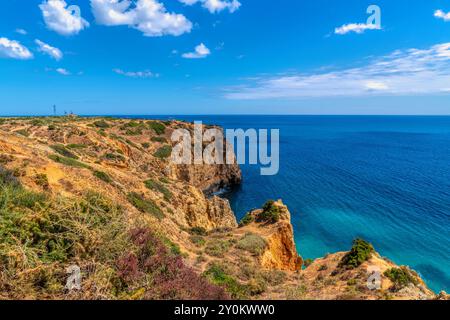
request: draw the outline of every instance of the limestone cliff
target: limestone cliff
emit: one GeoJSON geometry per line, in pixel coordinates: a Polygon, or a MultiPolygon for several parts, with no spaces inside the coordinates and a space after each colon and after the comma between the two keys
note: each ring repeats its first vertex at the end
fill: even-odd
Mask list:
{"type": "Polygon", "coordinates": [[[261,255],[261,265],[265,268],[274,270],[297,271],[301,269],[302,265],[302,261],[297,252],[294,240],[293,228],[291,222],[291,216],[287,207],[286,207],[281,200],[273,203],[273,210],[276,210],[278,215],[277,221],[270,222],[257,218],[264,212],[261,209],[250,212],[246,217],[251,219],[251,223],[247,224],[241,228],[241,232],[250,232],[259,235],[267,242],[267,246],[261,255]]]}

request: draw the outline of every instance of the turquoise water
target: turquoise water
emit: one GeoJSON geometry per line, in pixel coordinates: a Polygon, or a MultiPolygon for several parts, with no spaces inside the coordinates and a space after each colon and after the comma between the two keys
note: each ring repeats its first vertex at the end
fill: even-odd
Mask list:
{"type": "Polygon", "coordinates": [[[278,175],[269,177],[260,176],[258,167],[242,165],[244,180],[242,186],[230,195],[232,206],[239,219],[251,208],[259,207],[268,199],[282,199],[291,211],[298,250],[304,258],[316,258],[332,252],[349,250],[353,238],[361,237],[372,242],[381,255],[385,256],[397,263],[408,265],[420,273],[430,287],[436,292],[443,290],[450,291],[450,117],[294,116],[178,116],[186,120],[202,120],[206,123],[218,124],[226,128],[280,128],[280,171],[278,175]]]}

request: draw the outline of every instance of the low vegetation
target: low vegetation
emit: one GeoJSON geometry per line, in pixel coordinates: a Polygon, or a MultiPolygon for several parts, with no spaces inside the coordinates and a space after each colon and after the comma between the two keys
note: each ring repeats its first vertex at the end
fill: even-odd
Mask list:
{"type": "Polygon", "coordinates": [[[37,185],[41,187],[45,190],[48,190],[50,186],[49,187],[49,183],[47,175],[42,173],[43,174],[36,174],[34,177],[34,181],[37,185]]]}
{"type": "Polygon", "coordinates": [[[123,155],[116,153],[106,153],[103,157],[104,159],[112,161],[121,161],[121,162],[125,161],[125,157],[123,155]]]}
{"type": "Polygon", "coordinates": [[[153,121],[149,123],[150,130],[151,128],[156,134],[161,135],[165,133],[166,128],[164,124],[159,122],[155,122],[153,121]]]}
{"type": "Polygon", "coordinates": [[[83,149],[87,148],[87,145],[81,144],[68,144],[66,147],[69,149],[83,149]]]}
{"type": "Polygon", "coordinates": [[[172,147],[168,145],[165,145],[157,150],[154,154],[154,156],[161,159],[165,159],[170,157],[172,152],[172,147]]]}
{"type": "Polygon", "coordinates": [[[208,255],[215,257],[220,257],[224,255],[230,249],[231,245],[231,243],[227,240],[212,239],[207,245],[205,251],[208,255]]]}
{"type": "Polygon", "coordinates": [[[196,235],[205,236],[209,233],[204,228],[200,227],[194,227],[190,229],[190,232],[192,235],[196,235]]]}
{"type": "Polygon", "coordinates": [[[59,155],[53,154],[54,155],[49,155],[49,159],[50,159],[56,162],[64,165],[73,167],[90,169],[90,166],[84,163],[74,159],[65,157],[59,155]]]}
{"type": "Polygon", "coordinates": [[[262,212],[258,215],[257,220],[260,222],[275,223],[279,221],[280,220],[281,210],[275,203],[275,201],[271,200],[264,204],[262,212]]]}
{"type": "Polygon", "coordinates": [[[56,144],[58,145],[52,145],[51,147],[54,151],[63,156],[67,158],[75,159],[77,160],[80,158],[72,152],[67,149],[64,145],[56,144]]]}
{"type": "Polygon", "coordinates": [[[356,239],[353,241],[353,245],[351,249],[342,259],[339,264],[340,267],[351,269],[356,268],[369,259],[374,251],[374,249],[372,245],[366,241],[361,239],[356,239]]]}
{"type": "Polygon", "coordinates": [[[144,182],[145,185],[148,189],[156,191],[164,195],[164,199],[167,201],[169,201],[172,199],[173,195],[164,185],[159,182],[152,179],[150,179],[144,182]]]}
{"type": "Polygon", "coordinates": [[[392,281],[393,285],[393,290],[399,290],[411,284],[416,285],[418,284],[418,282],[412,271],[410,270],[406,267],[402,267],[398,268],[393,268],[389,269],[384,272],[384,275],[392,281]]]}
{"type": "Polygon", "coordinates": [[[243,250],[247,251],[256,256],[262,254],[267,246],[267,243],[261,236],[249,233],[248,233],[242,237],[237,243],[236,247],[243,250]]]}
{"type": "Polygon", "coordinates": [[[167,143],[167,139],[163,137],[152,137],[151,140],[152,142],[163,143],[167,143]]]}
{"type": "Polygon", "coordinates": [[[92,124],[97,128],[106,129],[106,128],[110,128],[110,125],[104,120],[98,120],[100,121],[96,121],[92,124]]]}
{"type": "Polygon", "coordinates": [[[248,225],[255,221],[254,217],[251,212],[250,212],[246,214],[239,223],[239,227],[243,227],[248,225]]]}
{"type": "Polygon", "coordinates": [[[129,202],[136,208],[140,211],[144,213],[147,213],[151,214],[160,220],[164,218],[165,216],[161,209],[158,206],[155,202],[135,192],[130,192],[127,196],[129,202]]]}
{"type": "Polygon", "coordinates": [[[214,284],[225,288],[226,291],[230,294],[233,299],[248,299],[249,295],[249,288],[245,285],[240,284],[235,278],[230,275],[226,273],[223,267],[217,264],[213,264],[205,271],[204,276],[208,279],[214,284]]]}
{"type": "Polygon", "coordinates": [[[16,133],[23,136],[28,137],[29,137],[30,133],[25,129],[21,129],[14,132],[16,133]]]}
{"type": "Polygon", "coordinates": [[[112,183],[113,181],[111,177],[106,173],[101,171],[94,170],[93,173],[94,176],[103,181],[107,183],[112,183]]]}

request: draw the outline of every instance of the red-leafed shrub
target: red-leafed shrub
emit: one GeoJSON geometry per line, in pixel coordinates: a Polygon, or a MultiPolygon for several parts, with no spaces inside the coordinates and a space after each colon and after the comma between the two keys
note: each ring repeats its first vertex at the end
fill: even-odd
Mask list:
{"type": "Polygon", "coordinates": [[[194,300],[221,300],[230,298],[223,289],[208,282],[208,280],[200,276],[191,268],[185,265],[181,256],[172,252],[164,243],[164,242],[148,229],[141,228],[131,231],[131,239],[137,248],[135,253],[128,253],[118,260],[117,265],[119,276],[126,287],[133,288],[140,287],[141,283],[146,285],[144,298],[147,299],[179,300],[183,299],[194,300]],[[145,284],[147,279],[152,279],[151,284],[145,284]]]}

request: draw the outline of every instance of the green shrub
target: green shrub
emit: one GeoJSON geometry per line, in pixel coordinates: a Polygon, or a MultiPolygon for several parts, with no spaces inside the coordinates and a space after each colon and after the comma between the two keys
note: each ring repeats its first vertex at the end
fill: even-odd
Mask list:
{"type": "Polygon", "coordinates": [[[93,175],[99,179],[107,183],[112,183],[113,181],[110,176],[106,173],[101,171],[95,171],[97,170],[93,171],[93,175]]]}
{"type": "Polygon", "coordinates": [[[265,280],[268,283],[272,286],[278,286],[286,282],[287,278],[287,276],[285,272],[280,270],[271,270],[269,271],[265,271],[261,273],[261,275],[265,280]]]}
{"type": "Polygon", "coordinates": [[[207,245],[205,251],[208,255],[215,257],[221,257],[230,249],[231,245],[232,244],[228,241],[224,240],[220,240],[216,239],[218,240],[211,240],[207,245]]]}
{"type": "Polygon", "coordinates": [[[90,169],[90,166],[77,160],[71,158],[67,158],[59,155],[53,154],[55,155],[49,155],[49,159],[50,159],[56,162],[64,165],[73,167],[90,169]]]}
{"type": "Polygon", "coordinates": [[[171,181],[167,178],[165,177],[161,177],[160,176],[159,181],[165,184],[169,184],[170,182],[171,181]]]}
{"type": "Polygon", "coordinates": [[[45,125],[45,121],[41,119],[34,119],[29,122],[32,126],[41,126],[45,125]]]}
{"type": "Polygon", "coordinates": [[[26,130],[25,129],[21,129],[14,132],[16,133],[23,136],[28,137],[29,137],[30,133],[26,130]]]}
{"type": "Polygon", "coordinates": [[[110,128],[110,126],[107,122],[103,120],[98,120],[100,121],[95,121],[93,124],[95,127],[104,129],[109,128],[110,128]]]}
{"type": "Polygon", "coordinates": [[[350,286],[355,286],[357,284],[357,280],[355,279],[350,279],[347,281],[347,285],[350,286]]]}
{"type": "Polygon", "coordinates": [[[250,212],[246,214],[242,219],[239,224],[239,227],[243,227],[251,223],[255,220],[253,215],[250,212]]]}
{"type": "Polygon", "coordinates": [[[48,125],[48,129],[49,131],[53,131],[56,130],[56,126],[52,124],[50,125],[48,125]]]}
{"type": "Polygon", "coordinates": [[[394,285],[394,289],[397,290],[401,289],[411,284],[417,285],[419,283],[418,282],[416,278],[408,268],[403,266],[399,268],[393,268],[389,269],[384,272],[384,275],[392,281],[394,285]]]}
{"type": "Polygon", "coordinates": [[[126,123],[121,127],[122,130],[126,130],[128,128],[132,128],[143,127],[143,124],[141,123],[139,123],[135,121],[130,121],[126,123]]]}
{"type": "Polygon", "coordinates": [[[164,213],[161,210],[157,205],[156,203],[149,199],[147,199],[143,196],[135,192],[130,192],[127,196],[129,202],[136,208],[140,211],[144,213],[148,213],[151,214],[160,220],[164,218],[165,217],[164,213]]]}
{"type": "Polygon", "coordinates": [[[310,266],[314,261],[313,259],[308,258],[303,261],[303,266],[306,268],[310,266]]]}
{"type": "Polygon", "coordinates": [[[145,142],[141,144],[143,148],[148,149],[150,147],[150,143],[146,142],[145,142]]]}
{"type": "Polygon", "coordinates": [[[81,144],[68,144],[66,147],[69,149],[82,149],[87,148],[87,145],[81,144]]]}
{"type": "Polygon", "coordinates": [[[234,278],[226,273],[220,265],[214,264],[209,269],[204,272],[204,276],[206,276],[213,284],[224,287],[226,291],[230,293],[233,299],[237,299],[242,300],[247,299],[249,295],[249,288],[246,286],[241,284],[234,278]]]}
{"type": "Polygon", "coordinates": [[[194,235],[206,236],[208,233],[205,228],[201,227],[194,227],[190,229],[190,233],[194,235]]]}
{"type": "Polygon", "coordinates": [[[125,135],[131,136],[135,136],[142,135],[143,133],[143,132],[141,128],[138,128],[134,129],[128,129],[125,131],[125,135]]]}
{"type": "Polygon", "coordinates": [[[4,119],[0,119],[0,125],[2,125],[6,123],[6,120],[4,119]]]}
{"type": "Polygon", "coordinates": [[[67,149],[65,146],[61,145],[57,144],[59,145],[52,145],[51,147],[54,151],[63,156],[69,158],[78,160],[79,158],[79,157],[67,149]]]}
{"type": "Polygon", "coordinates": [[[115,153],[106,153],[103,157],[108,160],[115,161],[125,161],[125,157],[123,155],[115,153]]]}
{"type": "Polygon", "coordinates": [[[164,134],[166,129],[165,125],[159,122],[150,122],[149,125],[150,129],[152,129],[156,134],[160,135],[164,134]]]}
{"type": "Polygon", "coordinates": [[[261,236],[249,233],[245,235],[238,241],[238,242],[236,246],[240,249],[247,251],[253,254],[254,255],[258,255],[262,254],[267,246],[267,243],[261,236]]]}
{"type": "Polygon", "coordinates": [[[275,201],[271,200],[267,202],[266,202],[263,207],[263,211],[258,215],[258,221],[263,222],[271,223],[275,223],[279,221],[280,219],[280,213],[281,215],[280,209],[276,204],[275,206],[275,201]]]}
{"type": "Polygon", "coordinates": [[[195,245],[199,247],[203,247],[206,243],[204,237],[198,235],[194,235],[190,237],[191,242],[195,244],[195,245]]]}
{"type": "Polygon", "coordinates": [[[49,187],[49,183],[48,178],[46,174],[36,174],[34,178],[34,182],[39,186],[40,186],[45,190],[47,190],[49,187]]]}
{"type": "Polygon", "coordinates": [[[173,196],[171,192],[165,186],[158,182],[151,179],[148,180],[144,182],[145,185],[148,189],[156,191],[162,193],[167,201],[169,201],[171,200],[173,196]]]}
{"type": "Polygon", "coordinates": [[[328,269],[327,265],[323,264],[325,265],[321,265],[318,270],[319,271],[326,271],[328,269]]]}
{"type": "Polygon", "coordinates": [[[151,140],[152,142],[163,143],[167,143],[167,139],[163,137],[152,137],[151,140]]]}
{"type": "Polygon", "coordinates": [[[172,152],[172,147],[168,145],[167,145],[158,149],[154,154],[154,156],[161,159],[165,159],[170,157],[172,152]]]}
{"type": "Polygon", "coordinates": [[[366,241],[361,239],[356,239],[353,241],[353,245],[351,249],[342,259],[339,264],[340,267],[351,268],[349,269],[355,268],[359,266],[363,263],[369,259],[374,251],[374,249],[372,245],[366,241]]]}

